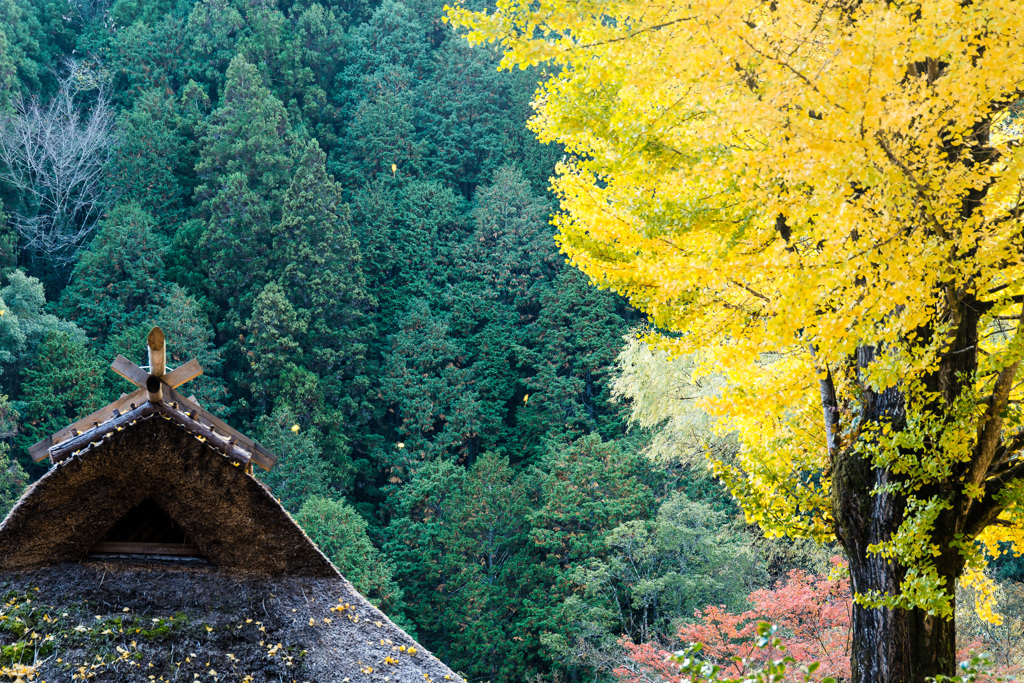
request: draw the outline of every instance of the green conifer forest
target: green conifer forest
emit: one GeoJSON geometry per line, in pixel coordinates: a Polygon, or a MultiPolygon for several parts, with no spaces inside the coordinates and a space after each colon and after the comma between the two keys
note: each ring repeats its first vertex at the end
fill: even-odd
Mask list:
{"type": "MultiPolygon", "coordinates": [[[[691,381],[686,359],[668,360],[630,336],[647,321],[625,299],[595,287],[559,253],[550,219],[556,205],[547,183],[564,150],[540,143],[526,126],[540,69],[498,71],[499,51],[471,45],[444,21],[443,2],[434,0],[0,0],[0,517],[46,466],[30,461],[28,446],[130,389],[109,367],[116,354],[143,362],[147,330],[158,324],[167,334],[170,366],[198,358],[206,373],[188,385],[202,405],[280,456],[277,468],[257,475],[359,590],[467,680],[483,682],[653,681],[638,646],[678,647],[681,629],[709,623],[708,606],[739,616],[751,608],[753,592],[777,588],[794,569],[824,577],[836,549],[763,538],[709,473],[700,454],[709,447],[728,459],[734,438],[715,431],[689,398],[715,391],[714,380],[691,381]]],[[[996,564],[1001,591],[1019,595],[1024,566],[1013,557],[996,564]]],[[[1005,623],[1024,624],[1019,601],[1005,623]]],[[[964,643],[987,633],[980,623],[964,643]]]]}

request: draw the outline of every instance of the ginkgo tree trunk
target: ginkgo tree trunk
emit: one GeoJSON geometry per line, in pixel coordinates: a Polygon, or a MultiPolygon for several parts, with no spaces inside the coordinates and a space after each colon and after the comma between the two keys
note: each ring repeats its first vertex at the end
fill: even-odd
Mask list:
{"type": "Polygon", "coordinates": [[[922,0],[915,2],[852,0],[500,0],[490,12],[451,7],[448,15],[474,42],[499,41],[506,67],[545,64],[548,77],[537,91],[532,125],[542,140],[562,142],[567,152],[552,183],[561,203],[558,240],[571,261],[598,285],[623,293],[669,335],[648,340],[673,352],[696,352],[703,371],[722,373],[728,384],[707,405],[742,441],[738,458],[715,466],[749,516],[769,533],[838,540],[847,552],[855,598],[852,672],[855,682],[912,682],[955,670],[954,585],[958,579],[981,589],[980,613],[994,620],[985,561],[1002,551],[1024,552],[1024,429],[1019,405],[1022,349],[1022,161],[1017,120],[1024,81],[1024,14],[1013,0],[922,0]]]}

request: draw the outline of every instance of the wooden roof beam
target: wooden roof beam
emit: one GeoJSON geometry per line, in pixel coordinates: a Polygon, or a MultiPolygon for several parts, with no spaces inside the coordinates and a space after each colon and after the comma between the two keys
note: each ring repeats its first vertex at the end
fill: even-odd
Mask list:
{"type": "Polygon", "coordinates": [[[144,388],[140,388],[97,411],[56,432],[52,435],[30,446],[29,453],[34,462],[38,462],[47,457],[49,449],[64,442],[78,434],[86,432],[126,412],[133,410],[147,402],[147,393],[144,388]]]}
{"type": "Polygon", "coordinates": [[[162,378],[163,382],[173,388],[180,386],[203,374],[203,370],[200,364],[195,358],[186,363],[164,374],[162,378]]]}
{"type": "Polygon", "coordinates": [[[277,457],[257,442],[234,429],[215,416],[198,405],[187,399],[165,384],[164,389],[165,395],[170,401],[179,403],[178,410],[193,420],[204,422],[224,435],[224,438],[234,437],[238,445],[251,453],[252,461],[268,472],[276,463],[277,457]]]}
{"type": "Polygon", "coordinates": [[[126,358],[122,355],[118,354],[110,367],[114,372],[140,388],[144,387],[148,374],[138,366],[126,358]]]}
{"type": "Polygon", "coordinates": [[[161,379],[166,372],[166,354],[165,337],[161,328],[156,326],[152,328],[147,337],[147,342],[150,370],[149,374],[161,379]]]}
{"type": "MultiPolygon", "coordinates": [[[[160,379],[174,389],[203,374],[203,369],[197,359],[193,359],[174,369],[168,371],[160,379]]],[[[123,356],[119,354],[110,366],[113,371],[138,387],[142,388],[146,386],[146,381],[149,375],[146,371],[123,356]]]]}

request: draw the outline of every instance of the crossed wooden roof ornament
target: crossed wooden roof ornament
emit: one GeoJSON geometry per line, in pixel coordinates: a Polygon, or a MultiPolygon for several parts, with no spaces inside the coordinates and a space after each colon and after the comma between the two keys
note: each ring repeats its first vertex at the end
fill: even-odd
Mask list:
{"type": "Polygon", "coordinates": [[[57,462],[105,438],[108,434],[136,421],[159,413],[182,426],[214,447],[247,466],[254,462],[266,470],[273,468],[277,458],[255,441],[237,431],[201,407],[193,396],[184,399],[175,389],[202,374],[202,366],[194,359],[172,370],[167,370],[165,337],[160,327],[153,327],[147,337],[149,369],[142,368],[121,355],[117,356],[111,366],[112,370],[138,387],[131,394],[123,394],[118,400],[62,429],[30,447],[29,454],[36,463],[49,455],[51,462],[57,462]]]}

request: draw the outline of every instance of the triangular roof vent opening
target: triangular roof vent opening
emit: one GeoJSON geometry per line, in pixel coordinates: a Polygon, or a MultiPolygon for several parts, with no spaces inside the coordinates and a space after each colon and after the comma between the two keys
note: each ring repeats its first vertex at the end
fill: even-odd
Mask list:
{"type": "Polygon", "coordinates": [[[126,513],[89,552],[89,556],[147,556],[141,559],[177,559],[188,560],[205,559],[186,530],[152,499],[147,498],[126,513]]]}

